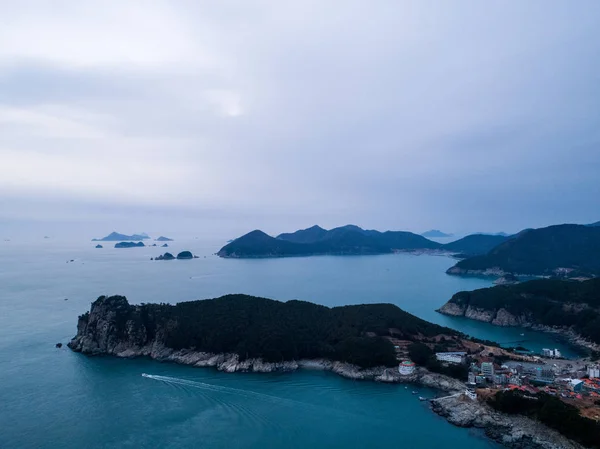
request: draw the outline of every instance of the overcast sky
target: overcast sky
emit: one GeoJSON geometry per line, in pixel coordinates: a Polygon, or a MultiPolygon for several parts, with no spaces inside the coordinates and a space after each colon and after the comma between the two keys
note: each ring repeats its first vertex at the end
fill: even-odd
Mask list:
{"type": "Polygon", "coordinates": [[[0,1],[0,230],[31,223],[65,223],[99,231],[193,230],[236,235],[257,227],[273,233],[319,224],[328,227],[350,223],[378,229],[469,231],[510,231],[562,222],[592,222],[600,219],[600,1],[424,1],[377,0],[227,1],[0,1]]]}

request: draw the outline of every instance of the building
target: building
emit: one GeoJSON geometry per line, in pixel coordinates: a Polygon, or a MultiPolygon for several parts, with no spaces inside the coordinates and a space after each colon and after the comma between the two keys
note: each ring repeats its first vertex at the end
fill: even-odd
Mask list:
{"type": "Polygon", "coordinates": [[[461,364],[465,362],[466,356],[466,352],[442,352],[440,353],[436,353],[436,359],[439,361],[457,364],[461,364]]]}
{"type": "Polygon", "coordinates": [[[493,378],[495,372],[493,363],[491,362],[482,362],[481,367],[481,372],[486,378],[488,377],[493,378]]]}
{"type": "Polygon", "coordinates": [[[476,377],[475,373],[471,372],[469,372],[468,375],[468,383],[473,384],[477,383],[476,382],[476,377]]]}
{"type": "Polygon", "coordinates": [[[465,396],[472,400],[477,400],[477,396],[475,388],[475,384],[469,383],[466,385],[465,396]]]}
{"type": "Polygon", "coordinates": [[[415,365],[412,361],[406,360],[399,364],[399,373],[402,375],[410,375],[414,373],[415,369],[415,365]]]}
{"type": "Polygon", "coordinates": [[[493,380],[495,384],[502,385],[507,384],[508,382],[508,377],[506,374],[502,373],[498,373],[493,376],[493,380]]]}
{"type": "Polygon", "coordinates": [[[569,383],[569,387],[572,391],[577,392],[583,391],[582,390],[584,382],[582,380],[578,379],[571,379],[569,383]]]}
{"type": "Polygon", "coordinates": [[[549,383],[554,381],[555,377],[553,369],[546,366],[535,367],[535,380],[541,382],[549,383]]]}
{"type": "Polygon", "coordinates": [[[562,356],[561,352],[557,349],[556,348],[554,349],[543,348],[542,351],[543,356],[547,357],[556,358],[561,358],[562,356]]]}
{"type": "Polygon", "coordinates": [[[600,378],[600,366],[598,365],[589,365],[587,369],[587,373],[589,378],[592,379],[596,378],[600,378]]]}

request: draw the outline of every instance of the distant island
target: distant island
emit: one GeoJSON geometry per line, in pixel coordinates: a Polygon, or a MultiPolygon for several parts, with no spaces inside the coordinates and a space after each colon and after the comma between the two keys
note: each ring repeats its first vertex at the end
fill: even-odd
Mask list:
{"type": "Polygon", "coordinates": [[[550,276],[571,278],[582,277],[592,277],[600,275],[600,227],[569,224],[564,224],[535,229],[527,229],[509,238],[504,242],[493,248],[486,254],[474,256],[460,261],[446,272],[450,274],[485,275],[501,276],[509,273],[519,275],[550,276]]]}
{"type": "Polygon", "coordinates": [[[451,234],[445,233],[439,230],[433,229],[422,233],[421,236],[428,238],[448,238],[453,236],[453,234],[451,234]]]}
{"type": "Polygon", "coordinates": [[[470,291],[463,291],[456,294],[438,311],[446,315],[461,316],[501,326],[517,326],[532,327],[566,333],[574,342],[600,351],[600,277],[583,282],[554,279],[533,280],[515,285],[504,285],[470,291]]]}
{"type": "Polygon", "coordinates": [[[143,247],[145,246],[143,242],[136,242],[138,243],[132,242],[122,242],[115,244],[114,248],[128,248],[139,247],[143,247]]]}
{"type": "Polygon", "coordinates": [[[139,241],[151,238],[145,233],[130,235],[121,234],[116,232],[113,232],[108,235],[102,238],[98,239],[92,239],[92,241],[139,241]]]}
{"type": "Polygon", "coordinates": [[[429,240],[422,236],[407,231],[388,231],[366,230],[354,225],[349,225],[327,230],[316,225],[309,228],[291,233],[286,233],[273,237],[259,230],[255,230],[236,239],[226,245],[217,253],[220,257],[231,258],[274,257],[324,255],[359,255],[382,254],[407,251],[458,253],[470,255],[484,253],[498,243],[498,238],[491,236],[484,236],[471,241],[467,238],[459,240],[450,244],[442,244],[429,240]]]}
{"type": "Polygon", "coordinates": [[[163,236],[161,236],[154,240],[156,241],[163,242],[173,241],[173,239],[163,236]]]}
{"type": "Polygon", "coordinates": [[[154,260],[158,261],[165,260],[175,260],[175,256],[172,254],[168,252],[165,253],[153,259],[154,260]]]}
{"type": "Polygon", "coordinates": [[[194,256],[190,251],[182,251],[175,257],[174,255],[168,252],[167,252],[153,259],[158,261],[162,260],[176,260],[174,259],[183,260],[187,260],[195,258],[198,258],[198,256],[194,256]]]}
{"type": "Polygon", "coordinates": [[[100,249],[104,247],[103,246],[99,244],[98,243],[95,247],[96,249],[100,249]]]}

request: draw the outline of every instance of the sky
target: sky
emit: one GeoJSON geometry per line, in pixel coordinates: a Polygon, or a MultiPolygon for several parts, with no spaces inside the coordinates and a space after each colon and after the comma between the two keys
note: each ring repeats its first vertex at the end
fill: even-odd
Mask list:
{"type": "Polygon", "coordinates": [[[450,232],[511,231],[565,222],[588,223],[600,218],[600,1],[509,0],[505,1],[306,0],[130,1],[12,1],[0,0],[0,237],[24,230],[74,230],[97,237],[116,229],[121,232],[190,232],[232,237],[257,228],[273,234],[319,224],[327,228],[352,223],[368,228],[421,231],[434,228],[450,232]]]}

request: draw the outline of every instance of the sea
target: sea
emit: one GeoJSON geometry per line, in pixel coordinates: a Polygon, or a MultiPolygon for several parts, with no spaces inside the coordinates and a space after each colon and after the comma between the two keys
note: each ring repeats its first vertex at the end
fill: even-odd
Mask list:
{"type": "Polygon", "coordinates": [[[261,374],[225,374],[211,368],[195,368],[140,359],[127,360],[109,357],[90,357],[72,352],[65,344],[76,334],[77,319],[99,295],[124,294],[131,303],[176,302],[217,297],[228,293],[242,293],[282,300],[301,299],[329,306],[368,303],[393,303],[416,316],[485,339],[493,340],[510,347],[519,344],[537,352],[544,347],[560,348],[566,356],[575,356],[573,349],[552,335],[514,328],[502,328],[461,318],[447,317],[434,312],[456,292],[491,286],[490,279],[454,277],[444,273],[456,260],[443,256],[396,254],[373,256],[327,256],[271,259],[225,260],[214,255],[225,242],[192,238],[169,242],[170,253],[189,250],[200,257],[194,260],[150,261],[168,249],[157,247],[114,249],[114,243],[104,241],[100,250],[89,240],[43,239],[0,241],[0,448],[240,448],[413,448],[452,447],[487,448],[498,447],[478,430],[457,428],[433,413],[417,396],[432,397],[441,393],[421,387],[348,380],[327,372],[304,370],[291,373],[261,374]]]}

